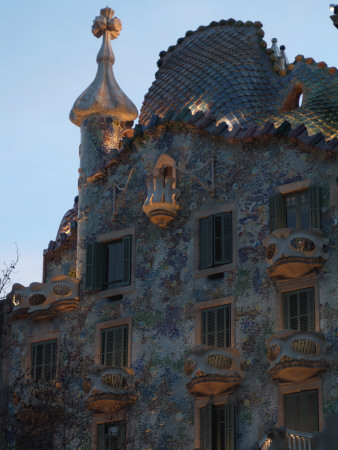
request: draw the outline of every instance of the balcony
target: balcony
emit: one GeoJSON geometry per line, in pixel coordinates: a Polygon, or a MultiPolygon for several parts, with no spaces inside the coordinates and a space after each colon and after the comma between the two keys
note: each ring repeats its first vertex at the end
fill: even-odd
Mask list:
{"type": "Polygon", "coordinates": [[[271,364],[269,369],[269,373],[272,378],[290,382],[307,380],[313,377],[322,371],[325,371],[328,367],[327,353],[330,345],[326,340],[323,334],[318,332],[305,332],[290,330],[281,330],[272,337],[267,342],[268,351],[267,355],[271,364]]]}
{"type": "MultiPolygon", "coordinates": [[[[313,450],[312,439],[312,435],[309,433],[285,429],[284,449],[289,450],[313,450]]],[[[276,448],[273,443],[273,437],[272,440],[269,436],[265,436],[258,442],[258,450],[268,450],[271,448],[276,448]]]]}
{"type": "Polygon", "coordinates": [[[266,251],[266,257],[268,264],[268,272],[272,278],[288,279],[300,277],[308,274],[316,269],[320,269],[328,258],[327,247],[328,241],[319,229],[302,229],[282,228],[274,231],[263,241],[266,251]]]}
{"type": "Polygon", "coordinates": [[[187,385],[188,392],[197,396],[206,396],[222,394],[231,390],[240,385],[245,376],[244,372],[242,371],[241,366],[244,362],[240,355],[238,350],[234,348],[229,348],[211,347],[204,345],[195,346],[185,357],[185,373],[190,379],[187,385]]]}
{"type": "Polygon", "coordinates": [[[177,200],[179,194],[179,190],[175,188],[175,178],[172,176],[164,176],[162,173],[149,178],[147,181],[148,194],[142,209],[148,216],[151,222],[155,224],[161,228],[165,228],[168,224],[168,223],[176,218],[179,207],[177,200]]]}
{"type": "Polygon", "coordinates": [[[12,319],[30,318],[35,321],[43,320],[54,317],[60,311],[68,311],[74,309],[78,306],[78,289],[79,281],[77,278],[65,276],[57,276],[47,283],[31,283],[29,287],[25,287],[19,283],[13,285],[13,288],[9,296],[12,300],[14,306],[12,314],[12,319]]]}
{"type": "Polygon", "coordinates": [[[127,368],[107,368],[106,366],[96,365],[91,369],[91,373],[84,382],[84,389],[88,396],[86,403],[86,408],[94,413],[111,413],[123,409],[125,409],[135,403],[137,399],[137,396],[135,392],[135,385],[134,374],[132,370],[127,368]]]}

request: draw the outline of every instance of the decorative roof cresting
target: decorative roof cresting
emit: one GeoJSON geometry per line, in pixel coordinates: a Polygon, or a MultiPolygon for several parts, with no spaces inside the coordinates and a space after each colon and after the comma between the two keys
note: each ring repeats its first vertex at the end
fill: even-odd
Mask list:
{"type": "Polygon", "coordinates": [[[117,17],[113,17],[114,11],[108,7],[100,10],[100,16],[96,17],[93,23],[92,30],[95,37],[99,38],[103,35],[103,40],[101,48],[97,56],[98,69],[95,79],[85,91],[78,97],[73,106],[70,113],[70,120],[76,125],[81,126],[82,121],[91,116],[108,116],[125,122],[132,121],[138,116],[137,108],[121,89],[115,79],[112,67],[114,63],[115,59],[110,40],[115,39],[119,36],[122,26],[121,22],[117,17]]]}

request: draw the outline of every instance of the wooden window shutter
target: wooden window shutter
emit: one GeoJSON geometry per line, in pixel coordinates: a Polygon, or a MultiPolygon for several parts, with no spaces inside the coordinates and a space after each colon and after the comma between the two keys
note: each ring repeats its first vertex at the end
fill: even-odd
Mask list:
{"type": "Polygon", "coordinates": [[[232,343],[231,342],[231,306],[232,305],[228,304],[224,306],[225,310],[225,347],[231,347],[232,343]]]}
{"type": "Polygon", "coordinates": [[[56,340],[52,340],[54,341],[49,341],[32,344],[31,350],[32,354],[31,371],[31,378],[37,380],[43,379],[48,380],[55,379],[56,375],[56,340]]]}
{"type": "Polygon", "coordinates": [[[283,325],[284,329],[290,329],[290,299],[288,293],[284,293],[283,296],[283,305],[284,319],[284,323],[283,325]]]}
{"type": "Polygon", "coordinates": [[[101,339],[101,364],[113,367],[127,367],[128,363],[128,326],[124,326],[120,327],[116,327],[108,329],[102,330],[101,339]]]}
{"type": "Polygon", "coordinates": [[[318,400],[318,392],[317,390],[313,390],[311,391],[307,391],[307,406],[308,416],[307,431],[310,433],[314,433],[312,432],[318,431],[319,427],[318,400]]]}
{"type": "Polygon", "coordinates": [[[308,312],[308,331],[315,331],[315,309],[314,292],[314,288],[309,288],[307,292],[308,304],[307,302],[308,312]]]}
{"type": "Polygon", "coordinates": [[[200,224],[199,247],[199,269],[204,269],[213,266],[213,216],[210,216],[200,220],[200,224]]]}
{"type": "Polygon", "coordinates": [[[231,347],[231,305],[223,305],[219,307],[203,309],[201,313],[202,313],[202,344],[211,346],[224,347],[231,347]]]}
{"type": "Polygon", "coordinates": [[[284,396],[284,423],[286,427],[287,428],[293,430],[297,430],[296,419],[296,394],[288,394],[284,396]]]}
{"type": "Polygon", "coordinates": [[[204,450],[212,450],[212,405],[209,405],[205,407],[200,409],[200,448],[204,450]]]}
{"type": "Polygon", "coordinates": [[[214,215],[214,225],[213,229],[214,235],[214,253],[213,264],[218,265],[227,264],[232,262],[232,215],[231,211],[226,213],[218,214],[214,215]]]}
{"type": "Polygon", "coordinates": [[[131,247],[132,237],[130,235],[123,237],[123,286],[130,285],[131,281],[131,247]]]}
{"type": "Polygon", "coordinates": [[[99,424],[97,427],[97,450],[105,450],[105,424],[99,424]]]}
{"type": "Polygon", "coordinates": [[[309,190],[310,198],[310,223],[311,228],[320,228],[320,195],[319,186],[310,186],[309,190]]]}
{"type": "Polygon", "coordinates": [[[228,402],[228,403],[224,405],[225,417],[225,427],[224,425],[225,436],[224,441],[225,439],[225,449],[228,450],[234,450],[235,448],[235,410],[234,403],[232,402],[228,402]]]}
{"type": "Polygon", "coordinates": [[[86,278],[86,290],[100,290],[103,288],[103,284],[105,273],[105,245],[102,243],[95,242],[87,245],[87,255],[86,278]]]}
{"type": "Polygon", "coordinates": [[[43,345],[44,349],[43,360],[43,379],[47,380],[51,380],[55,379],[56,375],[56,341],[48,341],[50,342],[45,342],[43,345]]]}
{"type": "Polygon", "coordinates": [[[269,198],[269,219],[270,233],[277,229],[286,227],[286,220],[284,204],[284,199],[282,194],[278,193],[269,198]]]}
{"type": "Polygon", "coordinates": [[[315,331],[315,313],[314,290],[313,288],[309,288],[303,290],[285,293],[283,295],[284,324],[284,329],[290,329],[302,331],[315,331]]]}
{"type": "Polygon", "coordinates": [[[318,430],[318,394],[317,390],[313,390],[309,391],[303,391],[285,395],[284,398],[284,422],[286,427],[291,430],[300,431],[311,433],[318,430]]]}
{"type": "Polygon", "coordinates": [[[118,444],[118,449],[125,450],[126,448],[126,422],[124,421],[120,422],[119,421],[119,425],[118,444]]]}

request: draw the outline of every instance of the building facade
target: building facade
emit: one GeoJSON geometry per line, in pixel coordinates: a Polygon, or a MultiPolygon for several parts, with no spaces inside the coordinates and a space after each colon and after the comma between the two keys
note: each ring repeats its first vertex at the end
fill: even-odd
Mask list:
{"type": "Polygon", "coordinates": [[[44,280],[27,287],[15,284],[3,309],[2,406],[7,444],[19,449],[14,419],[25,424],[22,431],[27,449],[31,438],[42,435],[41,448],[246,450],[251,448],[335,448],[324,443],[326,428],[336,420],[337,406],[337,242],[338,174],[336,156],[338,148],[338,70],[300,55],[289,65],[283,46],[278,48],[276,39],[268,50],[261,23],[222,20],[189,32],[167,51],[161,53],[155,80],[145,97],[136,127],[132,128],[139,112],[116,83],[112,69],[115,58],[109,41],[118,37],[122,25],[107,6],[94,21],[93,34],[104,41],[97,57],[98,71],[95,80],[74,103],[69,119],[81,129],[79,195],[61,222],[57,236],[44,253],[44,280]],[[55,428],[43,436],[41,425],[50,419],[43,417],[33,431],[29,428],[34,414],[28,397],[32,397],[41,410],[53,411],[55,428]],[[66,393],[68,404],[58,397],[46,403],[50,386],[66,393]],[[71,439],[66,427],[80,431],[71,439]]]}

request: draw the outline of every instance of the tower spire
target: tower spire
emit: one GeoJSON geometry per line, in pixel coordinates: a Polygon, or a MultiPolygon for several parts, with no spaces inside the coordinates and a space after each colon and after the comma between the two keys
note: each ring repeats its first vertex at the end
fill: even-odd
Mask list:
{"type": "Polygon", "coordinates": [[[82,121],[90,116],[108,116],[123,122],[129,122],[135,120],[138,114],[136,107],[121,89],[115,79],[112,67],[114,63],[115,59],[110,41],[118,37],[122,28],[121,22],[117,17],[113,17],[115,11],[108,7],[100,10],[100,15],[95,18],[92,28],[92,32],[96,38],[103,36],[103,40],[101,48],[97,56],[97,61],[98,67],[96,76],[94,80],[84,92],[78,97],[73,106],[70,113],[70,120],[76,125],[81,126],[82,121]]]}

